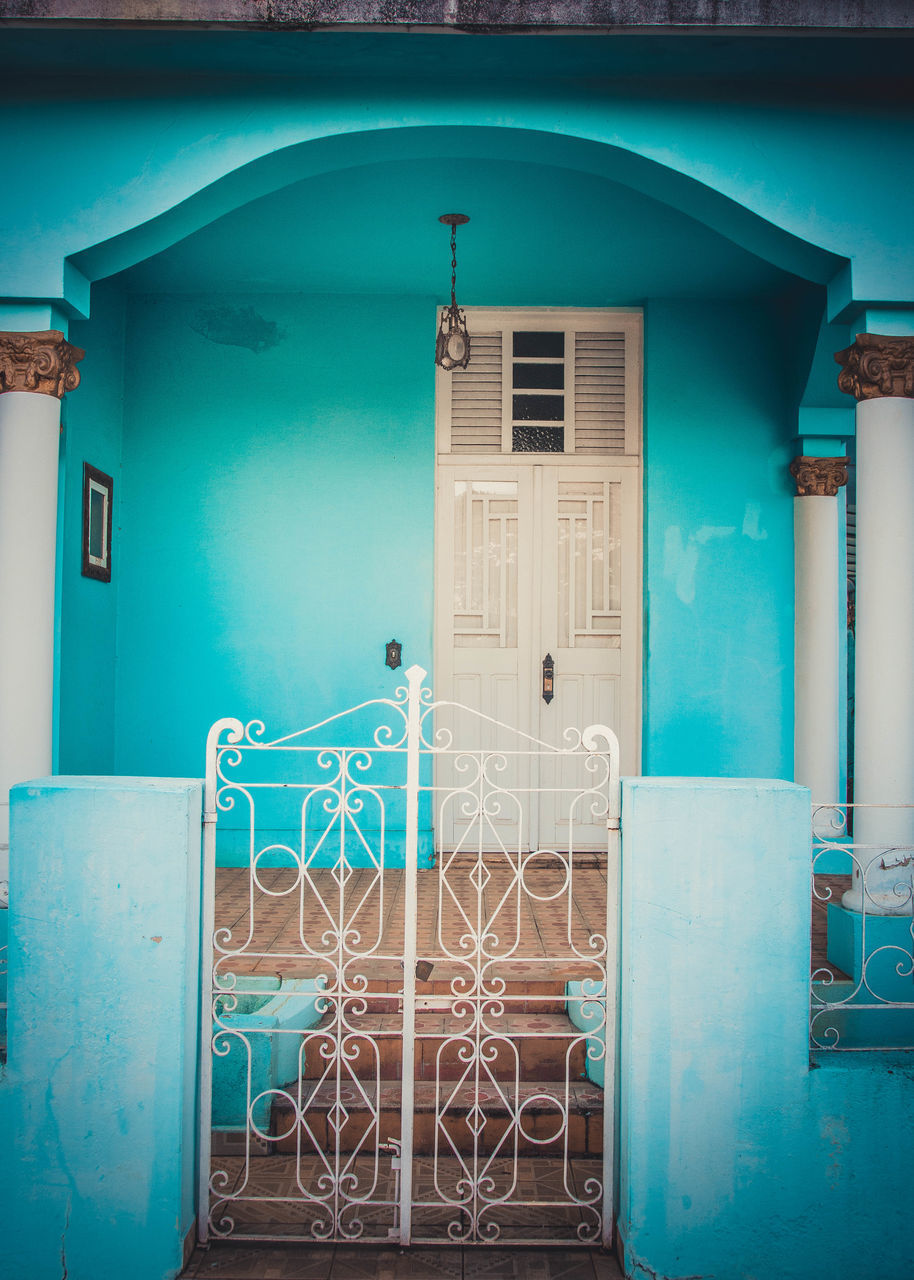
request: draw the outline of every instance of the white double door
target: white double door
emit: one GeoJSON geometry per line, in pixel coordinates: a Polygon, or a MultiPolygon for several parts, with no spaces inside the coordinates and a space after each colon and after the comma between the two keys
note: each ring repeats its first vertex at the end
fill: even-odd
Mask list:
{"type": "MultiPolygon", "coordinates": [[[[565,732],[601,723],[612,728],[620,739],[623,772],[637,772],[638,657],[637,648],[638,588],[637,467],[565,461],[473,466],[442,462],[438,468],[436,694],[551,746],[566,745],[565,732]],[[554,667],[553,698],[545,700],[543,663],[549,655],[554,667]]],[[[581,766],[538,754],[534,741],[515,740],[477,716],[455,712],[438,717],[460,747],[508,752],[501,776],[513,799],[488,815],[482,829],[472,832],[454,802],[439,806],[436,825],[438,848],[520,848],[568,848],[568,794],[577,784],[570,771],[581,766]]],[[[577,822],[572,841],[576,850],[606,848],[606,822],[577,822]]],[[[452,759],[440,761],[436,782],[440,797],[461,783],[452,759]]]]}

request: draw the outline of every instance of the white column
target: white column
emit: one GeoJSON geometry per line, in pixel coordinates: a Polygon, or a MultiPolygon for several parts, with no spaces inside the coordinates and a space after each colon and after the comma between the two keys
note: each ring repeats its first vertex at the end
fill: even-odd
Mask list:
{"type": "Polygon", "coordinates": [[[795,781],[809,787],[814,805],[840,803],[840,729],[843,706],[840,684],[840,640],[845,624],[839,549],[838,491],[847,481],[846,458],[800,456],[793,461],[790,470],[797,483],[798,496],[794,500],[795,572],[795,781]]]}
{"type": "MultiPolygon", "coordinates": [[[[851,348],[836,357],[844,366],[838,385],[857,398],[856,667],[855,692],[855,803],[892,806],[914,804],[914,339],[861,334],[851,348]]],[[[855,810],[854,844],[873,847],[858,854],[866,866],[866,912],[876,914],[911,914],[912,850],[897,846],[914,846],[914,809],[863,809],[855,810]]],[[[858,868],[844,906],[861,911],[863,887],[858,868]]]]}
{"type": "Polygon", "coordinates": [[[52,772],[52,749],[55,577],[60,397],[79,383],[75,364],[84,354],[69,344],[59,330],[33,334],[0,333],[0,880],[8,879],[9,787],[15,783],[52,772]]]}

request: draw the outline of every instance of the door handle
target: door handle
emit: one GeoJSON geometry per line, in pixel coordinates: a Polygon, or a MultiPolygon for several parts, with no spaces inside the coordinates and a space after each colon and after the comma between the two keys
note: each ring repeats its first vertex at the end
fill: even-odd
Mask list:
{"type": "Polygon", "coordinates": [[[551,654],[547,653],[542,662],[542,697],[544,702],[548,704],[553,700],[554,694],[554,661],[551,654]]]}

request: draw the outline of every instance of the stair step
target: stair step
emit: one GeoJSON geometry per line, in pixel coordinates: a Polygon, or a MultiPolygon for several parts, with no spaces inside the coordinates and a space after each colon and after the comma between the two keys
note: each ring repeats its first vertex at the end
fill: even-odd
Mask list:
{"type": "MultiPolygon", "coordinates": [[[[567,1089],[568,1107],[567,1129],[561,1124],[567,1086],[561,1081],[524,1082],[519,1086],[480,1085],[478,1100],[473,1085],[416,1081],[412,1144],[417,1155],[432,1155],[437,1149],[445,1154],[491,1153],[497,1150],[510,1156],[517,1140],[519,1154],[552,1156],[567,1151],[568,1156],[601,1156],[603,1091],[587,1080],[571,1082],[567,1089]],[[515,1097],[520,1098],[521,1118],[516,1133],[512,1133],[515,1097]]],[[[273,1102],[271,1133],[279,1136],[270,1145],[279,1153],[299,1150],[316,1149],[332,1152],[339,1138],[340,1151],[355,1151],[367,1140],[373,1147],[375,1125],[379,1142],[399,1141],[401,1134],[402,1093],[399,1081],[341,1084],[338,1095],[334,1082],[301,1081],[304,1134],[297,1134],[292,1105],[283,1099],[273,1102]]],[[[286,1091],[296,1097],[297,1087],[292,1085],[286,1091]]]]}
{"type": "MultiPolygon", "coordinates": [[[[485,1014],[489,1033],[482,1038],[492,1056],[485,1064],[485,1071],[497,1080],[578,1079],[584,1076],[586,1046],[583,1033],[575,1027],[565,1013],[521,1013],[507,1010],[501,1017],[485,1014]]],[[[402,1015],[369,1011],[360,1017],[348,1016],[346,1071],[359,1079],[399,1080],[402,1075],[402,1015]]],[[[475,1039],[471,1017],[460,1018],[450,1011],[422,1010],[416,1015],[415,1072],[416,1080],[459,1080],[467,1073],[467,1063],[459,1056],[466,1043],[475,1039]]],[[[304,1048],[304,1076],[310,1079],[319,1079],[327,1072],[328,1056],[334,1052],[333,1014],[328,1014],[324,1022],[307,1035],[304,1048]]]]}
{"type": "MultiPolygon", "coordinates": [[[[488,1005],[502,1001],[511,1012],[564,1012],[567,984],[565,979],[545,977],[541,979],[507,979],[504,983],[504,991],[497,996],[491,995],[464,997],[462,993],[455,994],[450,978],[416,983],[417,1009],[445,1009],[467,998],[488,1005]]],[[[367,1001],[367,1012],[395,1012],[402,1004],[403,980],[401,971],[399,977],[390,979],[376,976],[366,979],[364,990],[339,992],[331,988],[324,990],[325,998],[335,1003],[342,1003],[348,1007],[367,1001]]]]}
{"type": "MultiPolygon", "coordinates": [[[[515,987],[545,982],[561,986],[569,980],[601,980],[600,960],[581,959],[581,955],[557,946],[548,957],[533,953],[488,958],[488,970],[515,987]]],[[[310,955],[295,955],[292,943],[280,956],[258,946],[257,954],[244,954],[232,958],[232,972],[241,975],[250,973],[274,975],[284,978],[314,978],[333,970],[335,956],[323,960],[310,955]]],[[[350,957],[346,963],[347,981],[352,982],[358,974],[367,978],[370,986],[377,982],[394,989],[403,987],[403,963],[391,956],[350,957]]],[[[420,992],[440,983],[448,987],[451,979],[473,973],[468,964],[444,956],[427,956],[433,967],[433,977],[427,982],[416,981],[420,992]]],[[[587,940],[581,938],[579,946],[587,946],[587,940]]]]}
{"type": "MultiPolygon", "coordinates": [[[[497,997],[513,1013],[564,1012],[566,985],[564,978],[544,978],[540,980],[522,979],[506,979],[504,992],[497,997]]],[[[376,977],[368,979],[366,989],[367,1012],[380,1013],[394,1010],[402,1003],[402,975],[396,979],[388,980],[376,977]]],[[[455,996],[450,979],[443,978],[416,983],[417,1010],[430,1009],[446,1009],[462,997],[455,996]]],[[[494,1001],[496,997],[486,997],[486,1002],[494,1001]]]]}
{"type": "MultiPolygon", "coordinates": [[[[516,1094],[531,1114],[550,1113],[556,1111],[551,1099],[564,1103],[566,1082],[535,1081],[496,1087],[490,1083],[480,1085],[478,1095],[480,1104],[487,1114],[510,1114],[516,1094]]],[[[363,1089],[353,1082],[341,1084],[338,1095],[335,1082],[302,1079],[302,1106],[310,1110],[330,1110],[338,1098],[348,1112],[365,1110],[375,1101],[375,1088],[363,1089]]],[[[416,1081],[414,1087],[414,1108],[415,1112],[434,1111],[438,1100],[446,1102],[448,1112],[463,1113],[471,1109],[477,1096],[473,1083],[445,1082],[436,1087],[435,1081],[416,1081]]],[[[569,1109],[585,1111],[603,1110],[603,1089],[588,1080],[575,1080],[568,1085],[569,1109]]],[[[401,1109],[402,1086],[400,1081],[382,1080],[377,1085],[378,1110],[401,1109]]],[[[290,1113],[293,1107],[282,1098],[274,1104],[274,1113],[290,1113]]],[[[285,1092],[295,1096],[296,1085],[285,1085],[285,1092]]]]}

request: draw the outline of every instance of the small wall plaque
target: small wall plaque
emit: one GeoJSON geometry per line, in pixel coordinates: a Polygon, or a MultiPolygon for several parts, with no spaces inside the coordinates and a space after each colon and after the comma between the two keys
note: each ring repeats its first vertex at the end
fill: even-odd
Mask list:
{"type": "Polygon", "coordinates": [[[392,669],[400,668],[402,657],[402,643],[394,639],[386,643],[386,665],[392,669]]]}
{"type": "Polygon", "coordinates": [[[111,553],[113,478],[84,462],[82,541],[82,575],[106,582],[111,581],[111,553]]]}

